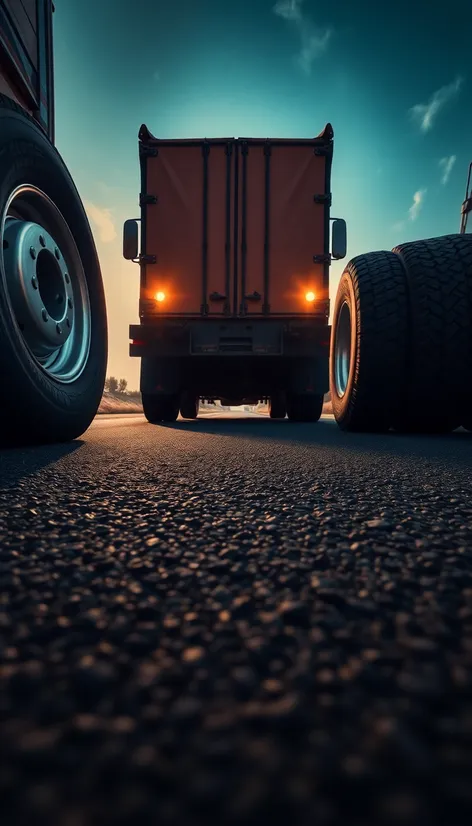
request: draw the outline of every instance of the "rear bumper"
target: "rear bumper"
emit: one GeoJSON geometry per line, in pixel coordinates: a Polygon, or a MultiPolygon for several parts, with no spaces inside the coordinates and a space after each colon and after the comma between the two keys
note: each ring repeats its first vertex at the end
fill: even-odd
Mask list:
{"type": "Polygon", "coordinates": [[[262,357],[309,358],[328,350],[331,330],[324,317],[304,318],[297,319],[217,320],[210,319],[181,320],[161,318],[155,321],[130,326],[130,356],[159,358],[204,357],[262,357]]]}

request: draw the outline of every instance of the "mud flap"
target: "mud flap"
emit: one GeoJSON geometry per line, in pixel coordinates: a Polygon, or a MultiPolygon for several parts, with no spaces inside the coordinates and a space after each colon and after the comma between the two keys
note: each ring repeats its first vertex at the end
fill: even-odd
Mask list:
{"type": "Polygon", "coordinates": [[[161,359],[147,358],[143,357],[141,361],[141,374],[140,387],[141,393],[152,395],[171,395],[179,392],[181,388],[181,364],[179,359],[161,359]]]}

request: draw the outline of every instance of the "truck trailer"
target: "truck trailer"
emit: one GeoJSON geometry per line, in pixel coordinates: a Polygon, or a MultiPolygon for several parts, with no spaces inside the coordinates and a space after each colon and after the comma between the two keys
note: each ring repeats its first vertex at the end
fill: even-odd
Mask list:
{"type": "Polygon", "coordinates": [[[329,276],[331,260],[346,256],[346,222],[331,218],[331,170],[334,134],[330,124],[314,139],[223,138],[168,140],[156,138],[144,124],[138,132],[141,176],[140,217],[124,222],[123,256],[140,265],[139,324],[130,326],[130,356],[141,358],[141,392],[145,416],[152,423],[176,421],[179,412],[185,418],[197,418],[200,399],[220,400],[225,406],[255,404],[268,398],[271,417],[313,422],[319,420],[329,383],[329,276]]]}
{"type": "Polygon", "coordinates": [[[68,171],[54,144],[53,7],[51,0],[0,0],[0,229],[2,243],[0,247],[0,440],[9,444],[36,442],[67,441],[86,431],[98,408],[104,387],[107,354],[107,320],[101,272],[93,237],[80,197],[68,171]]]}

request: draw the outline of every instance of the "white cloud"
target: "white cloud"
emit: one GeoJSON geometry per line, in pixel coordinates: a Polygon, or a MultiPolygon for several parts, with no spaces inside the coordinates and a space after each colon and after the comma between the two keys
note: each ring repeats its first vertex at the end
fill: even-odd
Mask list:
{"type": "Polygon", "coordinates": [[[327,48],[332,36],[333,32],[332,28],[320,28],[315,25],[312,20],[305,15],[302,9],[303,0],[278,0],[273,9],[274,14],[284,19],[295,26],[300,40],[300,49],[297,59],[297,63],[306,74],[310,74],[313,61],[323,53],[327,48]]]}
{"type": "Polygon", "coordinates": [[[442,158],[439,162],[439,166],[442,170],[442,174],[441,183],[446,186],[453,168],[456,161],[456,155],[452,155],[442,158]]]}
{"type": "Polygon", "coordinates": [[[412,107],[410,111],[412,118],[419,123],[420,128],[423,132],[427,132],[432,128],[434,120],[442,108],[451,100],[458,95],[463,82],[463,78],[459,76],[451,83],[446,85],[435,91],[427,103],[419,103],[412,107]]]}
{"type": "Polygon", "coordinates": [[[84,206],[90,221],[98,233],[100,240],[104,243],[110,243],[118,236],[112,218],[111,210],[99,207],[88,201],[84,201],[84,206]]]}
{"type": "Polygon", "coordinates": [[[304,0],[278,0],[273,10],[276,15],[288,20],[298,21],[302,19],[302,15],[301,6],[304,0]]]}
{"type": "Polygon", "coordinates": [[[413,202],[409,209],[409,221],[415,221],[418,215],[423,203],[427,191],[426,189],[422,189],[415,192],[413,198],[413,202]]]}

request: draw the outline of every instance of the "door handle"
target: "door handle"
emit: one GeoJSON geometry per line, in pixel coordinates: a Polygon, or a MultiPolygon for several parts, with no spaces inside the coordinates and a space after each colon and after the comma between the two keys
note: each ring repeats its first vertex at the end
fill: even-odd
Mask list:
{"type": "Polygon", "coordinates": [[[218,292],[212,292],[209,297],[211,301],[216,301],[220,302],[226,300],[226,295],[223,294],[218,292]]]}
{"type": "Polygon", "coordinates": [[[252,294],[248,294],[243,297],[247,301],[252,301],[256,302],[261,300],[262,296],[256,291],[255,290],[252,294]]]}

